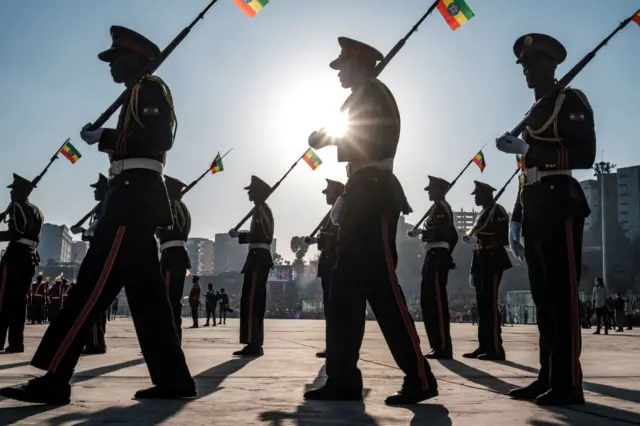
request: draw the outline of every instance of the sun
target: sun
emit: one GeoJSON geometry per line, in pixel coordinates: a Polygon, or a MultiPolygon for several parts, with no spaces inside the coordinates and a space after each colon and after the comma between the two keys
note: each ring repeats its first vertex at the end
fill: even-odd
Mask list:
{"type": "Polygon", "coordinates": [[[347,131],[349,126],[349,121],[347,112],[343,112],[330,116],[324,126],[325,130],[329,136],[336,138],[340,138],[344,137],[347,131]]]}

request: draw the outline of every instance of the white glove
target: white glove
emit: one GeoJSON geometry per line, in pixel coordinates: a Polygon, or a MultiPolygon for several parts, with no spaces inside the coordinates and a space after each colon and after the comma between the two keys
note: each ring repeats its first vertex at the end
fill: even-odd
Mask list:
{"type": "Polygon", "coordinates": [[[87,144],[92,145],[99,142],[102,135],[104,129],[100,128],[93,130],[91,130],[92,123],[87,123],[82,129],[80,133],[81,139],[85,141],[87,144]]]}
{"type": "Polygon", "coordinates": [[[230,231],[229,229],[228,235],[232,238],[238,238],[239,234],[238,230],[232,229],[230,231]]]}
{"type": "Polygon", "coordinates": [[[476,236],[471,236],[465,235],[462,237],[462,241],[467,244],[474,245],[476,244],[478,239],[476,236]]]}
{"type": "Polygon", "coordinates": [[[330,213],[330,218],[332,222],[334,225],[338,225],[339,223],[340,216],[342,209],[344,205],[344,200],[343,195],[339,196],[332,209],[330,213]]]}
{"type": "Polygon", "coordinates": [[[414,238],[420,236],[422,231],[419,229],[413,229],[408,232],[408,236],[411,238],[414,238]]]}
{"type": "Polygon", "coordinates": [[[469,285],[471,288],[475,288],[475,284],[474,282],[473,275],[470,274],[469,277],[469,285]]]}
{"type": "Polygon", "coordinates": [[[525,262],[524,247],[520,242],[521,232],[521,224],[518,222],[511,221],[509,225],[509,246],[511,251],[516,258],[522,262],[525,262]]]}
{"type": "Polygon", "coordinates": [[[331,137],[329,136],[324,128],[323,128],[318,131],[315,131],[310,134],[308,138],[308,145],[312,148],[316,149],[320,149],[326,146],[331,145],[331,137]]]}
{"type": "Polygon", "coordinates": [[[497,149],[503,152],[513,154],[520,154],[524,155],[528,152],[529,148],[529,144],[523,140],[515,136],[510,135],[509,133],[506,133],[500,137],[496,141],[496,145],[497,149]]]}
{"type": "Polygon", "coordinates": [[[70,229],[71,233],[75,235],[78,234],[82,233],[86,230],[80,226],[72,226],[70,229]]]}
{"type": "Polygon", "coordinates": [[[305,244],[310,245],[315,244],[318,242],[318,238],[314,237],[305,237],[304,240],[305,244]]]}

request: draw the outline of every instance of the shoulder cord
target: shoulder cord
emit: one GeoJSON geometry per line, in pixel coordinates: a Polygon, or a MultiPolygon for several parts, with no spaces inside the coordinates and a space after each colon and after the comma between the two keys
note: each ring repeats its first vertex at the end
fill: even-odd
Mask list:
{"type": "Polygon", "coordinates": [[[138,114],[138,101],[140,89],[144,80],[156,82],[163,88],[164,96],[170,108],[170,122],[173,132],[173,137],[175,140],[178,124],[175,112],[172,95],[170,89],[162,79],[154,75],[146,75],[141,81],[132,88],[130,99],[125,114],[125,119],[123,127],[119,132],[116,144],[116,152],[125,152],[129,134],[130,134],[129,126],[132,118],[143,128],[145,128],[141,121],[138,114]]]}
{"type": "Polygon", "coordinates": [[[179,200],[174,200],[172,203],[172,213],[175,220],[175,226],[181,231],[183,230],[186,220],[186,216],[179,200]]]}
{"type": "Polygon", "coordinates": [[[13,202],[12,205],[11,218],[13,219],[16,230],[18,233],[23,234],[25,233],[27,225],[27,218],[22,207],[19,203],[13,202]],[[22,229],[19,229],[17,225],[16,216],[16,211],[17,210],[21,217],[24,225],[22,229]]]}

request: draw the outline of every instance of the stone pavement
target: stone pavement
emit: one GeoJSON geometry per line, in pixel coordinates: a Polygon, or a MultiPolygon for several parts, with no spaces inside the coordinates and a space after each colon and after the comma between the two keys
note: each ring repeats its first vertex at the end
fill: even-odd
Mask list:
{"type": "MultiPolygon", "coordinates": [[[[640,330],[593,336],[590,330],[584,330],[583,360],[587,405],[573,408],[544,409],[529,403],[510,400],[504,393],[514,387],[531,381],[536,374],[537,358],[537,331],[535,326],[505,327],[503,332],[508,361],[499,363],[463,359],[460,354],[474,348],[476,328],[468,324],[452,324],[456,360],[431,363],[439,382],[440,396],[414,407],[392,408],[384,405],[383,399],[401,385],[402,374],[396,367],[376,323],[369,321],[359,363],[365,379],[366,403],[303,402],[302,394],[310,385],[324,382],[323,361],[315,358],[315,352],[323,346],[325,322],[306,320],[266,320],[267,334],[264,357],[251,361],[231,358],[231,352],[237,350],[238,322],[230,319],[224,326],[184,330],[184,345],[192,374],[196,377],[199,396],[193,401],[135,401],[130,398],[136,390],[150,385],[131,320],[119,319],[108,324],[109,352],[105,355],[82,357],[73,384],[72,404],[64,407],[33,406],[0,399],[0,424],[41,425],[196,425],[382,425],[432,425],[515,426],[582,425],[587,426],[640,424],[640,330]]],[[[0,354],[0,386],[21,383],[38,371],[27,365],[46,326],[27,325],[26,354],[0,354]]],[[[423,349],[427,350],[423,327],[419,325],[423,349]]]]}

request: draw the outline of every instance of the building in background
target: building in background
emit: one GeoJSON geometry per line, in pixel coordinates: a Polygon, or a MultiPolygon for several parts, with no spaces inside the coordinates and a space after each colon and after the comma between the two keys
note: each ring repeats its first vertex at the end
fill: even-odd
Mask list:
{"type": "Polygon", "coordinates": [[[465,212],[462,208],[459,212],[453,212],[454,225],[459,232],[466,232],[470,230],[473,226],[476,219],[478,213],[473,210],[469,212],[465,212]]]}
{"type": "Polygon", "coordinates": [[[214,242],[209,239],[203,238],[189,238],[186,244],[186,248],[191,262],[191,272],[197,275],[203,275],[212,274],[214,269],[214,242]]]}
{"type": "Polygon", "coordinates": [[[86,255],[88,248],[88,243],[84,241],[73,241],[72,248],[71,262],[77,262],[81,263],[86,255]]]}
{"type": "Polygon", "coordinates": [[[600,222],[601,210],[600,183],[594,179],[588,179],[590,180],[581,181],[580,184],[582,188],[589,206],[592,211],[590,215],[585,219],[584,232],[595,232],[594,226],[598,226],[600,222]]]}
{"type": "Polygon", "coordinates": [[[632,241],[640,237],[640,166],[632,166],[634,167],[617,168],[617,215],[618,221],[625,236],[632,241]]]}
{"type": "Polygon", "coordinates": [[[277,239],[275,238],[273,238],[273,240],[271,244],[271,252],[272,258],[274,257],[277,252],[277,239]]]}
{"type": "Polygon", "coordinates": [[[64,225],[57,225],[49,223],[45,223],[42,228],[38,250],[40,256],[41,264],[46,265],[50,263],[63,262],[72,262],[72,248],[73,244],[72,235],[69,229],[64,225]]]}
{"type": "Polygon", "coordinates": [[[236,238],[232,238],[226,233],[215,234],[214,249],[214,260],[213,273],[216,274],[233,271],[240,272],[245,262],[248,251],[248,245],[241,245],[236,238]]]}

